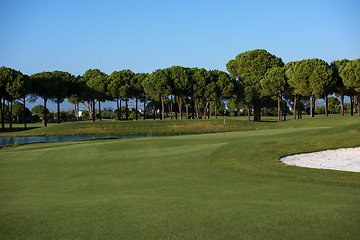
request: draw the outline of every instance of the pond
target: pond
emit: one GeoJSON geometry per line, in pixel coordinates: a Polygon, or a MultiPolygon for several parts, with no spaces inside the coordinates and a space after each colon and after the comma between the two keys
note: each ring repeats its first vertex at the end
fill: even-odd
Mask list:
{"type": "MultiPolygon", "coordinates": [[[[60,142],[73,141],[77,141],[93,139],[110,138],[110,136],[106,135],[107,136],[102,135],[104,136],[61,136],[39,137],[0,137],[0,147],[2,146],[6,146],[14,144],[32,143],[35,142],[60,142]]],[[[111,138],[130,138],[149,137],[172,136],[174,136],[181,135],[179,134],[166,134],[162,135],[111,135],[111,138]]]]}

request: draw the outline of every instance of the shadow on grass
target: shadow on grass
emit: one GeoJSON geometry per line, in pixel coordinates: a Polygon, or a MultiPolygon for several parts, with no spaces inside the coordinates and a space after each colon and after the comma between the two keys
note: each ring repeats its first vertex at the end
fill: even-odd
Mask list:
{"type": "Polygon", "coordinates": [[[34,129],[38,128],[40,127],[27,127],[26,129],[23,127],[13,127],[12,129],[8,128],[2,129],[1,128],[0,133],[19,132],[21,132],[22,131],[34,129]]]}

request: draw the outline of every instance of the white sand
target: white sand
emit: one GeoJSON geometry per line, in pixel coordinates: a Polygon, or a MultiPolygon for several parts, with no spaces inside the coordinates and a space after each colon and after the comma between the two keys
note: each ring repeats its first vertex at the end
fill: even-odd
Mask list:
{"type": "Polygon", "coordinates": [[[328,169],[345,171],[360,172],[360,147],[358,148],[348,148],[344,149],[330,150],[319,152],[310,153],[295,155],[287,156],[280,158],[280,161],[284,163],[289,165],[293,165],[303,167],[322,169],[328,169]]]}

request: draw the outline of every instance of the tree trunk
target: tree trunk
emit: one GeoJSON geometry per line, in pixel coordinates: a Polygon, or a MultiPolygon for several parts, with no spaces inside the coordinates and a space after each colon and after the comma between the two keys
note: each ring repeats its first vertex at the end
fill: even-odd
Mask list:
{"type": "Polygon", "coordinates": [[[287,104],[285,100],[283,103],[284,107],[283,112],[280,113],[284,116],[284,121],[286,121],[287,113],[287,104]]]}
{"type": "MultiPolygon", "coordinates": [[[[24,123],[24,129],[26,130],[27,129],[26,114],[26,109],[25,111],[26,107],[26,98],[24,95],[23,100],[23,105],[24,109],[23,114],[24,121],[23,119],[24,123]]],[[[0,102],[1,104],[1,99],[0,102]]]]}
{"type": "Polygon", "coordinates": [[[209,101],[207,101],[204,108],[204,119],[206,119],[206,113],[209,101]]]}
{"type": "Polygon", "coordinates": [[[171,95],[170,108],[170,118],[172,121],[173,117],[173,113],[172,115],[173,111],[173,95],[171,95]]]}
{"type": "Polygon", "coordinates": [[[179,100],[179,114],[181,120],[182,118],[182,98],[180,95],[179,100]]]}
{"type": "Polygon", "coordinates": [[[193,96],[191,100],[192,100],[191,104],[192,102],[192,118],[195,119],[195,103],[194,98],[193,96]]]}
{"type": "Polygon", "coordinates": [[[162,98],[160,95],[159,100],[160,105],[159,108],[159,119],[162,120],[162,105],[161,100],[162,102],[162,98]]]}
{"type": "Polygon", "coordinates": [[[117,104],[117,108],[118,112],[117,111],[118,117],[119,120],[120,118],[120,113],[119,102],[119,98],[116,99],[117,104]]]}
{"type": "Polygon", "coordinates": [[[189,119],[189,103],[187,103],[186,106],[186,119],[189,119]]]}
{"type": "Polygon", "coordinates": [[[294,110],[294,120],[296,120],[296,109],[297,95],[294,95],[294,100],[293,104],[294,110]]]}
{"type": "Polygon", "coordinates": [[[352,96],[350,96],[351,112],[351,116],[353,116],[353,109],[354,101],[354,97],[352,96]]]}
{"type": "Polygon", "coordinates": [[[325,109],[325,115],[328,116],[328,100],[327,93],[324,93],[324,97],[325,109]]]}
{"type": "Polygon", "coordinates": [[[163,121],[165,118],[165,110],[164,101],[164,97],[161,97],[161,106],[162,110],[161,108],[161,115],[163,121]]]}
{"type": "Polygon", "coordinates": [[[146,119],[146,98],[144,98],[144,113],[143,111],[144,117],[143,115],[145,121],[146,119]]]}
{"type": "MultiPolygon", "coordinates": [[[[84,106],[88,109],[89,115],[89,119],[92,119],[92,101],[88,101],[87,104],[88,102],[87,106],[84,102],[81,102],[83,105],[84,106]]],[[[79,110],[79,105],[77,108],[78,112],[79,110]]]]}
{"type": "Polygon", "coordinates": [[[86,106],[83,102],[83,104],[88,110],[89,114],[89,120],[92,119],[92,101],[90,101],[90,103],[89,101],[87,105],[86,106]]]}
{"type": "Polygon", "coordinates": [[[92,114],[93,120],[93,122],[95,122],[96,116],[95,104],[95,100],[93,100],[92,104],[93,102],[93,107],[92,111],[93,115],[92,114]]]}
{"type": "Polygon", "coordinates": [[[315,115],[316,101],[316,99],[314,95],[313,102],[313,114],[312,112],[314,118],[315,115]]]}
{"type": "Polygon", "coordinates": [[[73,104],[74,110],[75,120],[78,121],[78,116],[79,118],[77,108],[77,104],[73,104]]]}
{"type": "Polygon", "coordinates": [[[257,121],[260,122],[261,122],[261,108],[259,103],[257,101],[257,121]]]}
{"type": "Polygon", "coordinates": [[[60,102],[58,98],[57,101],[57,110],[58,120],[58,124],[60,124],[60,102]]]}
{"type": "Polygon", "coordinates": [[[4,98],[2,102],[0,97],[0,106],[1,114],[2,128],[3,132],[5,129],[5,100],[4,98]]]}
{"type": "Polygon", "coordinates": [[[280,93],[277,93],[278,103],[278,122],[281,122],[281,104],[280,93]]]}
{"type": "Polygon", "coordinates": [[[44,125],[46,128],[47,124],[47,110],[46,112],[47,108],[47,98],[44,98],[44,125]]]}
{"type": "Polygon", "coordinates": [[[9,119],[10,131],[12,131],[12,108],[13,102],[11,99],[10,104],[9,115],[9,119]]]}
{"type": "Polygon", "coordinates": [[[199,119],[199,110],[200,112],[199,105],[199,100],[197,100],[195,104],[196,112],[196,119],[199,119]]]}
{"type": "Polygon", "coordinates": [[[155,100],[153,100],[153,120],[156,120],[156,111],[155,104],[155,100]]]}
{"type": "Polygon", "coordinates": [[[313,112],[313,95],[310,95],[310,117],[314,117],[313,112]]]}
{"type": "Polygon", "coordinates": [[[179,109],[177,100],[177,96],[175,94],[175,104],[176,102],[175,111],[175,118],[177,121],[178,117],[178,109],[179,109]]]}
{"type": "Polygon", "coordinates": [[[98,101],[99,105],[99,121],[102,121],[101,112],[101,101],[100,100],[98,101]]]}
{"type": "Polygon", "coordinates": [[[120,99],[120,103],[119,114],[120,117],[119,118],[120,122],[122,119],[122,114],[121,110],[122,112],[121,107],[122,101],[120,97],[119,101],[120,99]]]}
{"type": "Polygon", "coordinates": [[[126,107],[125,105],[126,109],[125,108],[126,111],[126,120],[128,120],[128,111],[129,113],[128,108],[128,99],[127,97],[125,101],[126,103],[126,107]]]}
{"type": "Polygon", "coordinates": [[[74,104],[74,105],[75,110],[74,108],[75,117],[76,121],[79,121],[79,104],[77,103],[78,104],[74,104]]]}
{"type": "Polygon", "coordinates": [[[214,108],[215,112],[215,119],[217,119],[217,102],[219,101],[215,100],[215,110],[214,108]]]}
{"type": "Polygon", "coordinates": [[[341,97],[340,99],[341,103],[341,115],[344,116],[344,94],[343,87],[341,87],[340,91],[341,97]]]}
{"type": "Polygon", "coordinates": [[[249,104],[248,107],[248,121],[251,121],[250,117],[250,113],[251,109],[249,104]]]}
{"type": "Polygon", "coordinates": [[[138,119],[138,98],[136,98],[136,108],[135,106],[136,110],[135,108],[136,116],[136,122],[138,119]]]}
{"type": "Polygon", "coordinates": [[[260,113],[261,109],[259,105],[259,103],[260,102],[256,101],[254,103],[254,121],[259,122],[261,122],[261,117],[260,113]]]}
{"type": "MultiPolygon", "coordinates": [[[[208,113],[208,119],[210,119],[210,116],[211,116],[211,109],[209,105],[207,110],[207,113],[208,113]]],[[[209,104],[210,105],[210,104],[209,104]]]]}

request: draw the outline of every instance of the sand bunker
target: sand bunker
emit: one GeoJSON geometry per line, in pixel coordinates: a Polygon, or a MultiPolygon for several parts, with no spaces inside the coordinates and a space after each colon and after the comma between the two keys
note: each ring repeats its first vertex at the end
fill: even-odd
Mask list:
{"type": "Polygon", "coordinates": [[[334,150],[330,150],[318,152],[302,154],[287,156],[280,158],[280,161],[284,163],[289,165],[293,165],[303,167],[322,169],[328,169],[345,171],[360,172],[360,147],[358,148],[347,148],[334,150]]]}

